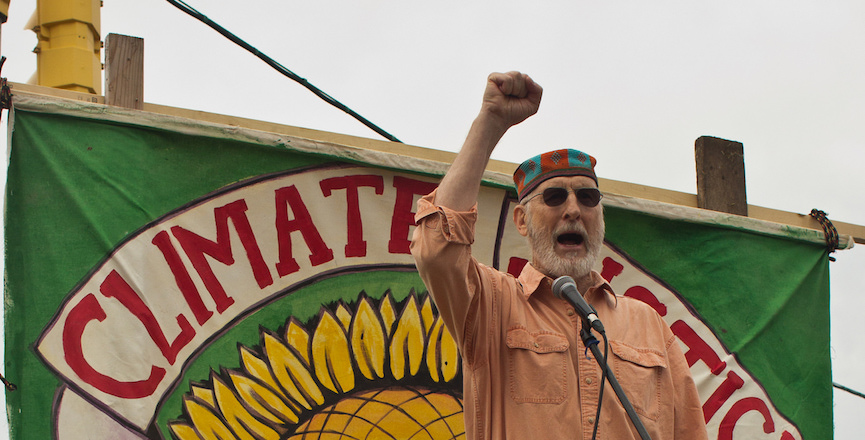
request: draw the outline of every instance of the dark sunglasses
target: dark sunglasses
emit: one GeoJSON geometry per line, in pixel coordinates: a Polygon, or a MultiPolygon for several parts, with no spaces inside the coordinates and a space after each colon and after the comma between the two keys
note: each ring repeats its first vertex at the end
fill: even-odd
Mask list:
{"type": "Polygon", "coordinates": [[[561,205],[567,200],[570,192],[574,192],[579,203],[587,207],[594,207],[598,205],[602,197],[602,193],[596,188],[580,188],[573,191],[565,188],[557,187],[549,187],[542,192],[532,196],[521,203],[525,204],[535,197],[542,196],[544,203],[548,206],[553,207],[561,205]]]}

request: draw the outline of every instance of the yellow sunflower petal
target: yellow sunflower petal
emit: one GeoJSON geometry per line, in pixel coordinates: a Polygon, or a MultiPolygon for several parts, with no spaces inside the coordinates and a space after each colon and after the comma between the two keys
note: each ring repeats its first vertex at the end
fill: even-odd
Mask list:
{"type": "Polygon", "coordinates": [[[428,370],[429,370],[431,379],[435,382],[440,382],[441,378],[441,374],[438,367],[440,361],[438,361],[440,352],[437,348],[436,342],[440,336],[442,327],[438,322],[433,327],[429,337],[429,344],[427,349],[426,362],[428,370]]]}
{"type": "Polygon", "coordinates": [[[303,361],[294,353],[270,334],[264,333],[265,351],[269,363],[276,379],[284,390],[288,392],[290,397],[308,409],[312,409],[312,404],[321,404],[325,401],[322,393],[303,361]]]}
{"type": "Polygon", "coordinates": [[[387,291],[380,301],[380,314],[385,327],[386,336],[390,336],[393,329],[393,326],[396,321],[396,310],[390,291],[387,291]]]}
{"type": "Polygon", "coordinates": [[[309,335],[306,329],[298,323],[296,319],[292,317],[285,331],[285,339],[290,347],[293,347],[296,352],[303,358],[307,365],[310,365],[309,352],[309,335]]]}
{"type": "MultiPolygon", "coordinates": [[[[287,396],[284,394],[274,378],[267,363],[254,354],[248,347],[241,346],[240,350],[242,363],[246,371],[250,377],[266,385],[283,400],[288,401],[287,396]]],[[[294,412],[299,412],[299,406],[292,404],[292,402],[288,402],[294,412]]]]}
{"type": "MultiPolygon", "coordinates": [[[[449,382],[455,378],[460,369],[461,361],[459,350],[457,343],[450,332],[444,324],[440,341],[441,349],[441,362],[443,377],[445,382],[449,382]]],[[[438,321],[441,321],[440,316],[438,321]]]]}
{"type": "Polygon", "coordinates": [[[348,329],[351,323],[352,315],[350,311],[346,307],[344,303],[340,302],[338,306],[335,314],[339,321],[342,325],[344,329],[348,329]]]}
{"type": "Polygon", "coordinates": [[[176,437],[180,440],[203,440],[198,435],[193,427],[185,423],[177,422],[169,422],[168,426],[174,435],[176,437]]]}
{"type": "Polygon", "coordinates": [[[312,342],[312,356],[315,373],[321,384],[332,391],[342,393],[353,389],[355,384],[354,373],[351,362],[352,358],[345,330],[334,315],[323,309],[319,323],[313,335],[312,342]]]}
{"type": "Polygon", "coordinates": [[[432,305],[430,297],[427,294],[424,298],[423,304],[421,310],[421,314],[425,335],[428,335],[432,326],[434,323],[435,317],[434,317],[432,305]]]}
{"type": "Polygon", "coordinates": [[[258,382],[254,379],[233,371],[228,374],[240,399],[245,403],[247,407],[255,411],[256,415],[269,421],[275,424],[279,424],[287,422],[294,424],[298,422],[298,413],[292,408],[268,387],[258,382]]]}
{"type": "Polygon", "coordinates": [[[184,405],[187,413],[201,440],[238,440],[231,431],[216,414],[204,405],[188,397],[184,397],[184,405]]]}
{"type": "Polygon", "coordinates": [[[214,386],[214,391],[219,408],[225,420],[240,440],[254,440],[258,439],[273,440],[279,440],[280,434],[257,419],[246,410],[228,385],[223,382],[219,377],[213,374],[212,379],[214,386]]]}
{"type": "Polygon", "coordinates": [[[417,301],[414,295],[410,295],[402,312],[401,316],[391,340],[390,352],[391,362],[391,371],[396,379],[402,379],[406,374],[406,362],[409,368],[408,375],[415,376],[422,362],[425,342],[425,333],[423,329],[420,315],[418,310],[417,301]]]}
{"type": "Polygon", "coordinates": [[[192,385],[190,386],[193,396],[210,405],[212,409],[216,409],[216,404],[212,389],[196,385],[192,385]]]}
{"type": "Polygon", "coordinates": [[[427,351],[427,364],[432,379],[436,382],[440,381],[449,382],[455,378],[458,372],[460,360],[457,345],[455,341],[439,316],[436,321],[430,336],[427,351]]]}
{"type": "Polygon", "coordinates": [[[351,348],[361,374],[368,379],[380,378],[384,377],[384,365],[387,342],[383,324],[368,298],[364,296],[357,307],[351,329],[351,348]]]}

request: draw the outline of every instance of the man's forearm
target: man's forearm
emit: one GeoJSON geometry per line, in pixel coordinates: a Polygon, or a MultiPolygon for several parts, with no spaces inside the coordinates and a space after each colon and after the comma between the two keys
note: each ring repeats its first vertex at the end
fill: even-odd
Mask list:
{"type": "Polygon", "coordinates": [[[436,198],[436,205],[447,207],[456,211],[468,211],[476,202],[482,177],[490,158],[492,151],[507,129],[488,114],[482,112],[474,121],[463,146],[439,186],[436,198]]]}

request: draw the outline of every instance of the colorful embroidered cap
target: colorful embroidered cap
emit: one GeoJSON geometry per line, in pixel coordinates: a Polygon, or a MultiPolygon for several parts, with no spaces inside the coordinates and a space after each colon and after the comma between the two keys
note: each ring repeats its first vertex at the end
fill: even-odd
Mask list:
{"type": "Polygon", "coordinates": [[[550,178],[560,176],[588,176],[598,183],[594,170],[596,159],[589,155],[580,151],[571,149],[561,149],[540,154],[525,161],[516,170],[513,177],[519,200],[521,200],[541,183],[550,178]]]}

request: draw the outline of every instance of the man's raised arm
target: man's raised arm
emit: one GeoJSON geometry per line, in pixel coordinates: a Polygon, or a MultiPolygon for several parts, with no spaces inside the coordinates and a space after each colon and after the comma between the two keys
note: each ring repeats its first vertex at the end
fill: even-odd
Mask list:
{"type": "MultiPolygon", "coordinates": [[[[466,325],[476,325],[465,322],[472,303],[484,283],[480,268],[471,256],[471,245],[474,240],[474,226],[477,213],[471,209],[477,202],[481,179],[493,149],[507,130],[537,112],[543,90],[526,75],[516,72],[505,73],[493,73],[488,78],[481,110],[473,123],[462,148],[434,194],[430,194],[419,200],[416,218],[418,225],[414,231],[411,249],[419,274],[433,298],[448,329],[458,342],[461,350],[465,349],[466,325]]],[[[464,360],[471,362],[471,356],[463,352],[464,360]]]]}
{"type": "Polygon", "coordinates": [[[494,148],[506,131],[512,126],[518,124],[537,112],[541,101],[542,88],[527,75],[517,72],[493,73],[488,77],[481,110],[472,125],[462,148],[440,184],[436,194],[436,205],[445,207],[458,211],[467,211],[476,203],[482,176],[494,148]]]}

